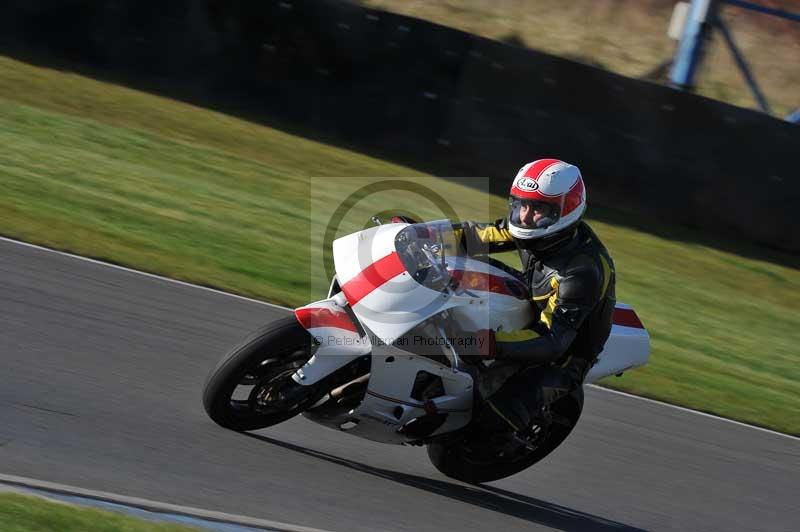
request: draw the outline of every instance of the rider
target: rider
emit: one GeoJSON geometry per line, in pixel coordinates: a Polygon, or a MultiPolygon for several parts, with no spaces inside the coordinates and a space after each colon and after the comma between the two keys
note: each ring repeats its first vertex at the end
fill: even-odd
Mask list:
{"type": "Polygon", "coordinates": [[[582,219],[586,206],[586,194],[583,179],[578,167],[556,159],[540,159],[525,165],[519,170],[511,186],[508,217],[491,224],[463,223],[461,237],[470,255],[518,249],[525,279],[538,317],[522,331],[504,332],[483,331],[479,333],[485,340],[480,351],[482,357],[517,363],[515,373],[498,391],[487,398],[486,406],[477,417],[478,425],[496,431],[524,431],[547,414],[547,406],[580,386],[609,336],[615,302],[615,271],[613,261],[599,239],[582,219]]]}

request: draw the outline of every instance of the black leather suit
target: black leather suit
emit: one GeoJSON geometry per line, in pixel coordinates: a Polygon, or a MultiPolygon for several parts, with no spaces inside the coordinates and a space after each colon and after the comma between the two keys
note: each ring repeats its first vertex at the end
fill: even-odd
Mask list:
{"type": "Polygon", "coordinates": [[[600,352],[610,333],[615,302],[615,271],[613,262],[604,245],[585,222],[552,237],[527,242],[514,239],[506,227],[505,220],[499,220],[493,224],[478,224],[467,222],[463,225],[463,242],[469,254],[478,255],[518,248],[523,269],[522,275],[529,289],[532,302],[539,317],[524,330],[511,333],[497,333],[496,359],[507,365],[517,365],[514,375],[506,381],[498,391],[487,397],[486,406],[477,420],[488,427],[504,430],[510,425],[516,432],[528,428],[542,412],[542,408],[579,387],[600,352]]]}

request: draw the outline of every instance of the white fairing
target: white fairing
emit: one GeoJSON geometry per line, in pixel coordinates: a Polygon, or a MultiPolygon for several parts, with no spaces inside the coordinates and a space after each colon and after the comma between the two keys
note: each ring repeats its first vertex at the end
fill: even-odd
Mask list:
{"type": "Polygon", "coordinates": [[[333,254],[336,272],[340,285],[344,285],[358,275],[367,267],[395,250],[394,240],[398,232],[408,224],[387,224],[374,227],[336,239],[333,243],[333,254]]]}
{"type": "MultiPolygon", "coordinates": [[[[423,286],[414,280],[407,272],[394,269],[378,274],[385,282],[356,301],[350,300],[351,307],[358,318],[367,329],[387,343],[401,336],[429,316],[453,306],[458,302],[423,286]]],[[[333,244],[333,252],[336,274],[340,284],[347,291],[348,283],[358,283],[363,277],[363,272],[395,253],[395,236],[408,224],[390,224],[375,227],[335,240],[333,244]]]]}
{"type": "MultiPolygon", "coordinates": [[[[453,308],[452,313],[462,330],[474,332],[483,329],[510,331],[522,329],[533,320],[533,308],[526,292],[520,297],[498,292],[496,286],[491,282],[479,282],[477,288],[471,286],[468,291],[475,295],[477,300],[453,308]]],[[[512,276],[501,269],[476,259],[465,257],[447,258],[448,270],[452,271],[464,271],[481,274],[480,280],[486,279],[503,280],[509,283],[521,283],[512,276]]],[[[521,289],[526,290],[523,284],[521,289]]]]}
{"type": "Polygon", "coordinates": [[[355,330],[351,320],[344,308],[344,298],[340,295],[326,300],[315,302],[295,310],[295,314],[300,322],[313,337],[318,346],[313,357],[291,377],[304,386],[313,384],[354,360],[371,352],[372,348],[368,337],[363,337],[355,330]]]}
{"type": "Polygon", "coordinates": [[[393,346],[379,346],[373,354],[371,374],[365,399],[352,413],[353,419],[358,421],[356,425],[344,430],[368,439],[388,443],[403,443],[412,439],[401,428],[426,414],[425,401],[411,396],[413,383],[419,371],[423,371],[441,378],[445,394],[429,400],[428,408],[447,416],[443,424],[429,435],[449,432],[465,426],[470,421],[472,413],[473,379],[468,373],[454,370],[427,358],[416,356],[393,346]]]}
{"type": "MultiPolygon", "coordinates": [[[[467,271],[473,278],[480,275],[478,286],[459,292],[434,290],[416,281],[402,266],[380,270],[372,284],[379,285],[356,301],[350,300],[351,307],[361,323],[373,334],[389,344],[426,319],[445,310],[452,309],[460,326],[468,332],[482,329],[517,330],[528,324],[533,316],[529,299],[523,294],[516,296],[490,289],[500,281],[508,283],[520,283],[515,278],[501,269],[476,259],[457,255],[446,257],[445,262],[449,273],[467,271]]],[[[351,282],[358,284],[364,280],[364,272],[384,263],[396,253],[395,238],[409,224],[389,224],[376,227],[337,239],[332,246],[337,277],[341,286],[345,287],[351,282]]]]}
{"type": "MultiPolygon", "coordinates": [[[[629,369],[645,365],[648,361],[650,348],[649,335],[644,327],[633,327],[614,323],[611,333],[597,361],[585,378],[584,383],[591,383],[608,376],[619,374],[629,369]]],[[[616,309],[633,310],[630,306],[619,302],[616,309]]]]}

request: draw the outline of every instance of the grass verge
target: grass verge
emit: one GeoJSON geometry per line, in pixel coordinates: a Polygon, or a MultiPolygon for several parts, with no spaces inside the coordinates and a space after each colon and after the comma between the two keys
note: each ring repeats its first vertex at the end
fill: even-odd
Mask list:
{"type": "Polygon", "coordinates": [[[68,504],[53,502],[37,497],[26,496],[14,493],[0,493],[0,530],[7,532],[172,532],[195,532],[199,529],[179,525],[150,522],[112,512],[80,507],[68,504]]]}
{"type": "MultiPolygon", "coordinates": [[[[319,284],[310,283],[309,254],[320,247],[327,219],[315,217],[326,197],[338,197],[336,176],[355,176],[366,182],[381,177],[401,176],[427,180],[451,202],[457,212],[478,220],[503,214],[504,202],[472,188],[425,176],[409,169],[300,138],[203,109],[70,74],[37,67],[0,57],[0,188],[0,234],[288,305],[297,305],[320,297],[319,284]]],[[[606,385],[794,434],[800,434],[800,278],[798,270],[697,245],[674,241],[589,219],[617,260],[619,298],[635,306],[654,339],[651,362],[646,368],[606,381],[606,385]]],[[[394,209],[411,211],[425,217],[437,216],[436,209],[413,195],[399,193],[363,201],[339,232],[352,231],[374,210],[394,209]]]]}

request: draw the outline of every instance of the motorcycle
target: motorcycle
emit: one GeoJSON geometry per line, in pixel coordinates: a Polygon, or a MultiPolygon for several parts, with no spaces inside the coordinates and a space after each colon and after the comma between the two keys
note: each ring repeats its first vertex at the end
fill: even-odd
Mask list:
{"type": "MultiPolygon", "coordinates": [[[[479,330],[513,331],[523,329],[535,316],[526,286],[512,269],[489,257],[468,256],[458,244],[459,225],[446,220],[415,224],[401,223],[381,224],[333,241],[334,274],[327,298],[293,310],[295,315],[272,323],[259,330],[223,357],[207,378],[203,395],[204,409],[217,424],[240,432],[270,427],[300,414],[313,422],[369,440],[392,444],[425,445],[432,464],[447,476],[471,483],[489,482],[515,474],[541,460],[561,444],[577,423],[583,408],[582,387],[555,402],[523,433],[487,435],[476,429],[471,417],[478,403],[498,389],[519,367],[500,361],[485,361],[475,355],[479,330]]],[[[587,383],[646,364],[649,356],[649,336],[632,307],[617,302],[611,334],[598,359],[585,378],[587,383]]]]}

